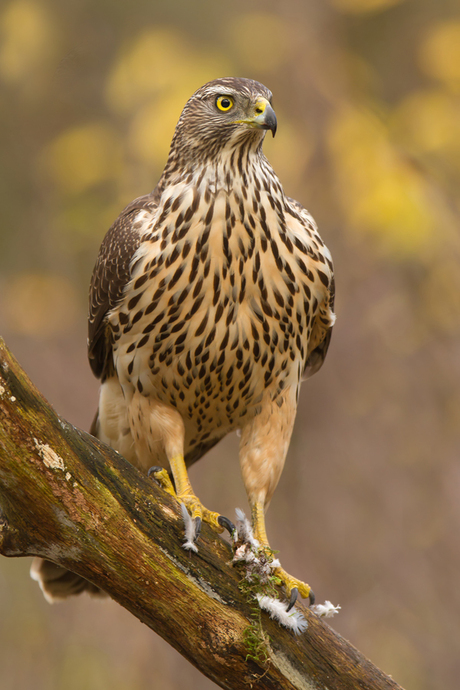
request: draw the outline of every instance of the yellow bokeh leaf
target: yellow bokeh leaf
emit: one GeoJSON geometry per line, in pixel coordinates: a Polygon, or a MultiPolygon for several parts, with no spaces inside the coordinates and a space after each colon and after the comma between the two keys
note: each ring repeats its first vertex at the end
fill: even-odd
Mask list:
{"type": "Polygon", "coordinates": [[[75,194],[80,193],[93,186],[106,180],[115,179],[120,175],[122,155],[121,146],[117,133],[106,123],[91,123],[62,132],[42,153],[40,161],[42,169],[49,175],[57,186],[65,193],[75,194]]]}
{"type": "Polygon", "coordinates": [[[373,235],[377,238],[382,249],[396,256],[404,256],[424,251],[435,230],[434,212],[430,206],[429,195],[425,181],[392,145],[387,129],[371,111],[349,107],[341,110],[332,121],[329,134],[329,143],[336,176],[338,192],[350,225],[359,231],[373,235]]]}
{"type": "Polygon", "coordinates": [[[403,138],[405,144],[417,152],[437,151],[453,147],[460,150],[460,100],[454,98],[450,93],[439,90],[426,90],[411,92],[393,113],[392,120],[393,129],[403,138]]]}
{"type": "Polygon", "coordinates": [[[368,13],[385,10],[396,5],[401,4],[405,0],[330,0],[331,4],[339,10],[346,13],[355,14],[368,13]]]}
{"type": "Polygon", "coordinates": [[[137,159],[147,163],[152,163],[163,167],[166,161],[175,125],[181,112],[184,102],[180,96],[173,94],[158,101],[152,101],[143,106],[132,120],[129,139],[130,149],[137,159]]]}
{"type": "Polygon", "coordinates": [[[124,50],[114,67],[108,81],[106,94],[109,105],[117,112],[126,113],[137,109],[140,105],[166,87],[173,85],[180,72],[181,63],[184,59],[184,49],[179,36],[168,28],[146,30],[134,40],[131,46],[124,50]]]}
{"type": "Polygon", "coordinates": [[[420,63],[425,73],[440,80],[455,90],[460,89],[460,21],[443,22],[435,26],[428,34],[422,44],[420,50],[420,63]]]}
{"type": "Polygon", "coordinates": [[[378,237],[381,247],[394,254],[410,255],[423,248],[434,227],[424,201],[424,190],[416,176],[405,165],[396,166],[362,190],[348,207],[348,215],[351,223],[362,230],[373,233],[378,237]]]}
{"type": "Polygon", "coordinates": [[[56,45],[56,29],[51,16],[44,6],[30,0],[15,0],[7,5],[0,16],[0,33],[1,37],[0,58],[0,75],[6,82],[26,82],[33,78],[54,56],[56,45]]]}
{"type": "Polygon", "coordinates": [[[232,47],[237,53],[239,57],[251,70],[264,73],[271,71],[286,60],[290,53],[291,40],[289,31],[281,16],[268,13],[256,13],[239,14],[229,28],[229,37],[232,47]]]}

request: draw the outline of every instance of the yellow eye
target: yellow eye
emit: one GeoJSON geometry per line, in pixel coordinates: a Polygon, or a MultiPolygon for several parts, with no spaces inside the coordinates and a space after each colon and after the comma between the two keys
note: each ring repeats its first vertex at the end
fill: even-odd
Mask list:
{"type": "Polygon", "coordinates": [[[233,99],[227,96],[218,96],[216,100],[216,105],[218,109],[224,112],[228,111],[232,108],[234,103],[233,99]]]}

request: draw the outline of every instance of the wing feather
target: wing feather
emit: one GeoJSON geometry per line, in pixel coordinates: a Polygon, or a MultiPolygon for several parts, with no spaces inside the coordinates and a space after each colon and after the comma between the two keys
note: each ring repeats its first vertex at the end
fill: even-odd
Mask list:
{"type": "Polygon", "coordinates": [[[112,354],[113,336],[106,317],[122,298],[124,289],[131,277],[132,259],[142,239],[135,222],[140,210],[144,210],[153,213],[157,206],[157,189],[150,194],[136,199],[125,208],[107,233],[102,243],[94,269],[90,285],[88,331],[88,357],[93,373],[104,381],[112,369],[112,354]]]}
{"type": "MultiPolygon", "coordinates": [[[[303,378],[309,378],[319,370],[323,364],[329,348],[333,328],[331,325],[327,330],[323,339],[312,351],[309,355],[304,368],[303,378]]],[[[333,313],[334,308],[335,286],[334,275],[330,285],[329,299],[328,306],[333,313]]]]}
{"type": "Polygon", "coordinates": [[[299,202],[289,197],[288,201],[295,210],[301,223],[305,226],[309,233],[312,232],[315,237],[323,246],[323,251],[328,260],[330,271],[330,280],[327,299],[320,308],[324,315],[330,315],[332,319],[330,326],[325,326],[323,321],[316,317],[316,322],[313,327],[312,336],[318,337],[318,333],[323,332],[320,342],[317,345],[309,354],[304,367],[303,378],[309,378],[319,370],[323,364],[329,347],[332,333],[332,326],[334,319],[335,281],[331,258],[329,252],[322,242],[318,233],[315,221],[306,209],[299,202]]]}

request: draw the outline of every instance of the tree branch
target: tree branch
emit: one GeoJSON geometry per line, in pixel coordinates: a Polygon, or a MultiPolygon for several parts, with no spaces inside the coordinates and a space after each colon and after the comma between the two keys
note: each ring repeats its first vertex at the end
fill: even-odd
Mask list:
{"type": "Polygon", "coordinates": [[[231,565],[232,552],[229,545],[204,524],[197,555],[182,550],[183,526],[177,501],[140,473],[119,454],[59,417],[35,388],[0,339],[0,553],[6,556],[41,556],[69,569],[94,583],[166,640],[181,654],[218,685],[229,690],[247,686],[254,689],[277,690],[308,688],[335,690],[386,690],[401,688],[309,610],[302,609],[309,624],[307,631],[298,638],[261,613],[267,660],[259,662],[247,656],[248,650],[244,635],[251,618],[251,603],[238,587],[241,573],[231,565]]]}

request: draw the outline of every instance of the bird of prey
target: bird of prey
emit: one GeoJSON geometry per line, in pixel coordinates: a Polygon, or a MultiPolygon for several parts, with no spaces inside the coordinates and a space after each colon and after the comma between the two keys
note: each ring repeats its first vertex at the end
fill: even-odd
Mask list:
{"type": "MultiPolygon", "coordinates": [[[[221,78],[205,84],[186,103],[175,130],[166,166],[154,191],[133,201],[125,208],[104,238],[91,280],[88,348],[92,371],[101,380],[99,408],[91,433],[118,451],[144,473],[153,466],[163,486],[174,493],[196,522],[206,521],[220,531],[231,523],[202,505],[189,482],[187,469],[229,432],[240,429],[240,465],[250,506],[254,536],[264,548],[269,549],[264,515],[282,472],[295,419],[300,382],[321,367],[328,349],[333,323],[334,277],[330,253],[320,238],[313,218],[298,202],[288,197],[261,148],[267,131],[276,132],[277,123],[270,90],[258,82],[241,78],[221,78]]],[[[86,589],[97,594],[97,587],[45,561],[35,561],[34,574],[49,599],[61,598],[86,589]]],[[[312,599],[311,588],[279,567],[275,570],[293,604],[298,593],[312,599]]]]}

